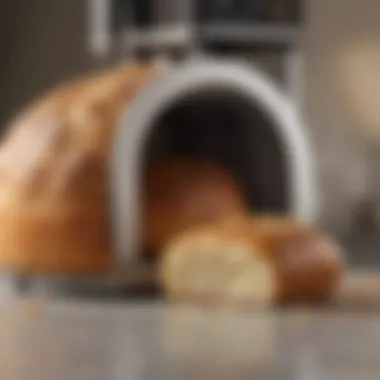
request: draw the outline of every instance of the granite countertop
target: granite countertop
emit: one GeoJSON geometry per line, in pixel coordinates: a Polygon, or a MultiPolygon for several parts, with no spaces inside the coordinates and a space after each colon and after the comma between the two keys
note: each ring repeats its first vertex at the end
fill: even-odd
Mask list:
{"type": "MultiPolygon", "coordinates": [[[[378,380],[380,371],[380,310],[364,308],[342,308],[337,305],[325,308],[296,308],[273,311],[255,310],[243,312],[201,310],[165,306],[159,301],[94,301],[74,299],[38,298],[17,298],[8,296],[0,300],[0,379],[5,380],[184,380],[242,379],[285,380],[378,380]]],[[[373,287],[369,281],[366,286],[373,287]]]]}

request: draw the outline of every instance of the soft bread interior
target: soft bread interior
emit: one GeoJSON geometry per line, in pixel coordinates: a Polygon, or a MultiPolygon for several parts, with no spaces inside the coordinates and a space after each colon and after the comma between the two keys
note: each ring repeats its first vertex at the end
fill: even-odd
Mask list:
{"type": "Polygon", "coordinates": [[[163,256],[162,265],[162,277],[164,289],[170,299],[178,301],[186,301],[222,304],[270,304],[275,300],[276,292],[275,273],[270,263],[251,247],[240,242],[230,241],[215,237],[197,237],[190,242],[181,241],[171,246],[163,256]]]}

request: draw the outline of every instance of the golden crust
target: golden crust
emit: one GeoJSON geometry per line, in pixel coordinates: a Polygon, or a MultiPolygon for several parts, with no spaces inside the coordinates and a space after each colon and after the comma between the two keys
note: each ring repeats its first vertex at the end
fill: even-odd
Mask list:
{"type": "Polygon", "coordinates": [[[325,234],[310,227],[285,219],[269,217],[256,220],[254,227],[256,231],[257,239],[260,239],[263,249],[273,262],[276,267],[276,271],[278,278],[280,300],[307,299],[325,299],[337,287],[337,283],[343,270],[343,264],[344,256],[342,248],[330,237],[325,234]]]}
{"type": "Polygon", "coordinates": [[[107,159],[111,137],[120,113],[137,92],[154,74],[152,68],[126,66],[78,80],[58,88],[32,104],[11,123],[8,134],[0,149],[0,268],[7,270],[70,274],[106,272],[111,264],[109,248],[107,186],[107,159]]]}

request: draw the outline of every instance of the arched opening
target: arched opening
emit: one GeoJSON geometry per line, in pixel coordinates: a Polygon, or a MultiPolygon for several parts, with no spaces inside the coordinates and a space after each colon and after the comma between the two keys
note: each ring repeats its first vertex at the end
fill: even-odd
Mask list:
{"type": "Polygon", "coordinates": [[[237,91],[228,91],[206,86],[181,97],[161,112],[153,122],[143,150],[143,162],[148,163],[164,157],[180,157],[199,158],[213,162],[226,169],[231,173],[241,189],[252,211],[260,211],[285,213],[291,211],[291,200],[289,194],[289,177],[284,148],[270,116],[237,91]]]}
{"type": "Polygon", "coordinates": [[[297,219],[312,223],[317,219],[318,191],[316,187],[314,161],[309,139],[294,110],[288,100],[266,75],[250,66],[233,62],[202,60],[188,62],[162,76],[142,90],[128,108],[114,136],[114,145],[110,156],[111,221],[115,256],[115,268],[130,266],[131,261],[138,261],[140,234],[140,187],[143,164],[156,155],[174,154],[177,149],[183,154],[209,156],[232,171],[250,200],[253,210],[284,211],[297,219]]]}

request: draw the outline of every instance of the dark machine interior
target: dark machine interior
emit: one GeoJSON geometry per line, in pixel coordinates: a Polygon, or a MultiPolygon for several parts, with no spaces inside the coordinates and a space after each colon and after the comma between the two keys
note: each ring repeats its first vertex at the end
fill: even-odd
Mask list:
{"type": "Polygon", "coordinates": [[[164,110],[151,131],[145,149],[145,162],[149,162],[160,157],[172,156],[195,157],[209,160],[230,171],[234,176],[250,204],[252,211],[287,212],[289,203],[288,187],[283,148],[279,140],[276,128],[268,115],[266,115],[256,106],[236,92],[217,89],[203,89],[187,95],[168,108],[164,110]]]}

